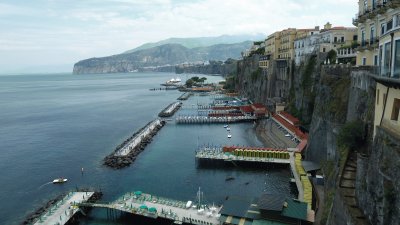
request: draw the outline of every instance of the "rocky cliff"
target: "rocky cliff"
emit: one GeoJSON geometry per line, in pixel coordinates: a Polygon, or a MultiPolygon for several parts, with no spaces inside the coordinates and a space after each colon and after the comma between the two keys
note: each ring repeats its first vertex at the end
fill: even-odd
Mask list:
{"type": "Polygon", "coordinates": [[[229,59],[224,62],[220,61],[211,61],[207,64],[187,65],[180,65],[175,67],[175,72],[178,74],[186,73],[201,74],[219,74],[223,76],[232,75],[236,74],[237,72],[237,60],[231,59],[229,59]]]}
{"type": "Polygon", "coordinates": [[[228,58],[241,58],[241,52],[250,47],[253,42],[241,42],[243,43],[229,44],[221,44],[205,47],[194,48],[190,49],[178,44],[169,44],[141,50],[130,53],[122,54],[99,58],[93,58],[80,61],[74,65],[73,72],[75,74],[100,73],[107,73],[128,72],[138,70],[156,70],[160,67],[168,67],[183,63],[214,60],[225,60],[228,58]]]}
{"type": "Polygon", "coordinates": [[[326,55],[309,55],[306,61],[297,67],[292,64],[283,65],[271,64],[268,70],[258,68],[258,57],[254,56],[238,62],[238,70],[235,80],[237,91],[253,100],[268,104],[271,100],[277,98],[286,103],[286,109],[299,118],[305,126],[309,128],[309,138],[308,145],[303,157],[307,160],[319,163],[325,176],[325,209],[318,224],[400,224],[400,185],[398,177],[400,176],[400,136],[380,127],[374,140],[372,136],[375,95],[375,81],[369,72],[349,65],[323,65],[326,55]],[[338,144],[343,128],[354,121],[360,121],[362,133],[365,141],[354,148],[343,147],[338,144]]]}

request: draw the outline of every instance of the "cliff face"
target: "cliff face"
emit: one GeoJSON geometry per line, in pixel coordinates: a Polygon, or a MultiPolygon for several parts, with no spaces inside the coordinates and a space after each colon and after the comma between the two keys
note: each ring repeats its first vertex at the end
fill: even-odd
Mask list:
{"type": "Polygon", "coordinates": [[[175,68],[175,72],[178,74],[186,73],[201,74],[219,74],[223,76],[232,75],[236,74],[237,72],[237,60],[232,59],[228,59],[228,60],[224,62],[220,61],[210,61],[209,64],[205,65],[191,65],[187,66],[183,65],[177,66],[175,68]]]}
{"type": "Polygon", "coordinates": [[[309,128],[309,136],[308,147],[304,154],[305,160],[309,160],[319,163],[325,176],[325,198],[327,211],[323,214],[324,224],[356,224],[360,221],[373,224],[400,224],[400,166],[400,134],[394,134],[382,127],[377,127],[377,134],[374,140],[372,136],[375,98],[375,83],[370,73],[347,65],[322,65],[325,55],[309,56],[304,64],[291,68],[289,64],[284,71],[282,66],[272,64],[269,71],[263,71],[257,67],[259,57],[255,56],[238,62],[238,72],[235,78],[237,91],[253,100],[268,103],[269,99],[278,97],[287,102],[287,110],[302,120],[309,128]],[[337,140],[343,126],[357,120],[363,124],[366,142],[357,149],[344,149],[338,147],[337,140]],[[349,179],[354,183],[353,194],[348,194],[348,189],[342,187],[343,177],[354,174],[354,178],[349,179]],[[351,167],[353,172],[345,172],[347,167],[351,167]],[[289,76],[285,82],[285,75],[289,76]]]}
{"type": "Polygon", "coordinates": [[[231,44],[222,44],[206,47],[202,47],[190,49],[178,44],[167,44],[130,53],[122,54],[99,58],[93,58],[80,61],[74,65],[73,74],[101,73],[107,73],[128,72],[136,70],[152,70],[156,71],[160,67],[167,67],[188,62],[192,62],[214,60],[224,60],[228,58],[238,58],[241,56],[241,52],[250,47],[252,42],[241,42],[243,43],[231,44]]]}
{"type": "Polygon", "coordinates": [[[400,168],[399,164],[400,160],[400,140],[399,134],[395,134],[391,133],[383,127],[377,127],[377,133],[371,149],[370,154],[365,154],[359,155],[357,165],[358,163],[356,186],[356,192],[358,203],[363,209],[369,220],[373,224],[379,225],[394,224],[400,224],[400,168]]]}

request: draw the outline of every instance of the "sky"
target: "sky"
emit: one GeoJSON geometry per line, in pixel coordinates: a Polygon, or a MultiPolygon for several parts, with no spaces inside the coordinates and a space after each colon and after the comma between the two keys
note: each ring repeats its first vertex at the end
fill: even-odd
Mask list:
{"type": "Polygon", "coordinates": [[[198,37],[243,34],[269,34],[289,27],[300,28],[312,28],[317,25],[322,26],[328,21],[335,26],[352,26],[352,19],[357,11],[357,0],[337,0],[333,1],[323,0],[0,0],[0,73],[39,71],[58,72],[71,72],[74,63],[85,58],[106,56],[120,53],[148,42],[154,42],[172,37],[198,37]]]}

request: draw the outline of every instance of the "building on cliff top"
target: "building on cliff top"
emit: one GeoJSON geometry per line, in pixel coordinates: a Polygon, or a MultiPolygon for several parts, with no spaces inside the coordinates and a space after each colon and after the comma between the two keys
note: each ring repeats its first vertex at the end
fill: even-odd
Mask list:
{"type": "Polygon", "coordinates": [[[355,59],[356,56],[353,43],[357,41],[357,28],[353,27],[345,27],[339,26],[333,27],[329,22],[324,25],[324,29],[319,30],[319,26],[312,30],[305,34],[307,35],[297,35],[295,42],[294,41],[295,55],[294,59],[296,65],[300,65],[300,63],[305,61],[307,55],[311,54],[315,54],[319,52],[328,52],[331,50],[336,50],[338,57],[342,62],[347,63],[349,61],[349,57],[355,59]]]}
{"type": "Polygon", "coordinates": [[[357,66],[370,66],[372,75],[376,82],[376,90],[374,124],[374,138],[376,134],[376,128],[380,127],[393,134],[400,134],[400,120],[399,116],[400,106],[400,1],[396,0],[360,0],[358,3],[359,8],[358,12],[353,20],[353,24],[358,26],[358,40],[360,45],[357,50],[357,66]]]}

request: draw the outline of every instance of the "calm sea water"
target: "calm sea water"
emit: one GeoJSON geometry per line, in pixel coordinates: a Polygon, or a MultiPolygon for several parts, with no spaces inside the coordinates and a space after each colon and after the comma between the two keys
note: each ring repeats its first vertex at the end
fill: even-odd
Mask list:
{"type": "MultiPolygon", "coordinates": [[[[277,170],[265,171],[253,169],[215,168],[197,168],[194,157],[194,151],[199,144],[212,144],[217,145],[234,144],[260,146],[251,124],[232,124],[232,139],[226,139],[226,132],[221,125],[178,125],[170,122],[155,136],[154,140],[130,167],[122,170],[113,170],[102,166],[101,160],[125,139],[148,122],[156,118],[159,111],[175,100],[181,93],[177,91],[149,91],[149,88],[159,87],[159,83],[163,82],[177,75],[166,73],[133,73],[128,74],[82,75],[61,74],[0,76],[0,225],[18,224],[31,212],[59,194],[78,187],[94,187],[103,191],[103,201],[111,201],[128,191],[139,190],[161,196],[183,200],[194,199],[198,188],[201,187],[209,201],[221,204],[227,195],[236,195],[246,197],[256,197],[263,191],[289,193],[288,170],[277,170]],[[48,184],[53,179],[61,176],[70,179],[67,183],[60,185],[48,184]],[[224,181],[227,176],[236,177],[234,181],[224,181]],[[83,166],[84,174],[80,174],[83,166]]],[[[105,211],[95,210],[80,222],[85,225],[104,224],[136,224],[128,221],[107,221],[105,211]]],[[[193,104],[208,102],[210,97],[195,96],[184,103],[184,109],[177,112],[187,114],[196,112],[191,108],[193,104]]],[[[222,77],[206,76],[209,81],[219,81],[222,77]]]]}

